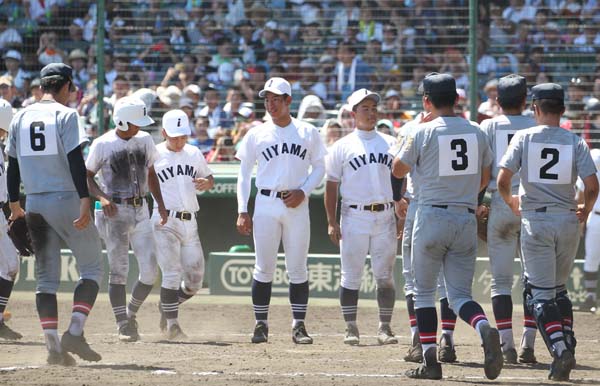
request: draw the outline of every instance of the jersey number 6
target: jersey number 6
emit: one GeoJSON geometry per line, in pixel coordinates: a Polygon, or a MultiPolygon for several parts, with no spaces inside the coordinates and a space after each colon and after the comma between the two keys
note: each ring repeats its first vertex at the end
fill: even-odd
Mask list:
{"type": "Polygon", "coordinates": [[[30,141],[31,149],[35,151],[43,151],[46,147],[45,136],[43,132],[45,128],[44,122],[40,121],[33,121],[30,126],[30,141]]]}

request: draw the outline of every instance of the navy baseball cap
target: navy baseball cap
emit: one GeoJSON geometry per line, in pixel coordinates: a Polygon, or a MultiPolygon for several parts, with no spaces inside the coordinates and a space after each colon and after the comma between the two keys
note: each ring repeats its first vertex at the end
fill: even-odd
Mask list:
{"type": "Polygon", "coordinates": [[[506,102],[512,99],[522,98],[527,95],[527,86],[526,79],[522,76],[515,74],[511,74],[506,76],[499,79],[497,87],[498,95],[498,99],[501,103],[506,102]]]}
{"type": "Polygon", "coordinates": [[[72,68],[66,64],[60,63],[52,63],[45,66],[40,72],[40,77],[45,78],[55,76],[59,76],[71,79],[72,77],[72,68]]]}
{"type": "Polygon", "coordinates": [[[437,95],[456,94],[456,84],[455,80],[451,75],[447,74],[430,74],[423,79],[423,91],[424,95],[437,95]]]}
{"type": "Polygon", "coordinates": [[[531,91],[533,100],[544,99],[552,99],[557,100],[564,101],[564,91],[562,87],[558,84],[552,83],[545,83],[534,86],[531,91]]]}

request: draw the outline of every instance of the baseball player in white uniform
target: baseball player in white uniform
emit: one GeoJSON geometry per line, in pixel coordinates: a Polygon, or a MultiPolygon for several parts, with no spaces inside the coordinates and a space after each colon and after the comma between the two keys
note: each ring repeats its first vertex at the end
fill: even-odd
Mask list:
{"type": "Polygon", "coordinates": [[[324,177],[326,149],[316,127],[290,117],[291,86],[285,79],[275,77],[268,80],[258,95],[265,99],[265,107],[272,120],[251,129],[242,140],[236,156],[241,162],[237,186],[238,213],[237,228],[242,235],[249,235],[253,231],[256,257],[252,288],[252,298],[256,322],[252,343],[268,342],[268,325],[267,321],[273,275],[275,271],[279,244],[283,244],[290,289],[289,295],[293,316],[292,339],[296,344],[312,344],[312,338],[307,334],[304,321],[308,304],[309,290],[307,260],[310,236],[308,197],[324,177]],[[256,186],[258,190],[253,219],[248,213],[252,170],[257,163],[256,186]]]}
{"type": "Polygon", "coordinates": [[[428,75],[423,81],[423,101],[430,109],[433,120],[421,126],[405,140],[393,163],[393,174],[399,178],[407,174],[414,164],[419,177],[419,202],[413,230],[412,247],[416,317],[424,358],[421,366],[406,373],[408,377],[423,379],[442,379],[442,368],[437,360],[436,345],[437,315],[435,307],[435,295],[439,273],[443,269],[450,307],[477,331],[480,336],[485,354],[484,367],[486,378],[495,379],[500,373],[503,363],[498,331],[491,327],[481,306],[472,300],[471,291],[477,247],[475,210],[477,205],[477,195],[489,181],[491,154],[485,135],[476,124],[454,115],[454,107],[457,97],[455,80],[448,74],[428,75]]]}
{"type": "Polygon", "coordinates": [[[204,271],[204,256],[198,233],[196,215],[199,209],[196,191],[205,191],[211,189],[214,184],[214,179],[203,155],[199,149],[186,143],[191,131],[187,114],[181,110],[172,110],[164,114],[162,121],[162,134],[165,140],[157,146],[159,157],[154,164],[154,169],[159,179],[161,192],[170,220],[163,226],[156,205],[152,218],[157,251],[157,261],[162,273],[162,281],[160,297],[161,312],[166,324],[160,328],[166,330],[167,339],[174,340],[185,338],[177,319],[179,304],[190,298],[201,288],[204,271]]]}
{"type": "MultiPolygon", "coordinates": [[[[6,170],[4,162],[4,155],[0,153],[0,338],[8,340],[17,340],[22,338],[22,335],[8,327],[5,323],[3,315],[13,288],[14,281],[19,271],[19,266],[20,262],[17,254],[16,249],[7,234],[7,222],[2,210],[8,199],[6,181],[6,170]]],[[[13,116],[13,107],[6,101],[0,98],[0,129],[8,132],[13,116]]]]}
{"type": "Polygon", "coordinates": [[[151,136],[146,132],[140,131],[140,127],[149,125],[154,122],[148,115],[146,106],[141,99],[133,97],[124,97],[116,103],[113,114],[113,118],[116,128],[99,137],[92,143],[86,163],[90,190],[99,200],[102,206],[102,211],[96,211],[96,225],[106,244],[109,263],[109,296],[117,324],[119,341],[132,342],[140,339],[135,314],[150,292],[158,274],[155,252],[155,243],[146,198],[149,189],[155,200],[163,224],[167,222],[167,213],[163,202],[158,179],[153,166],[159,156],[151,136]],[[126,288],[129,266],[129,247],[130,243],[137,259],[139,270],[139,277],[133,288],[130,302],[126,307],[126,288]],[[101,188],[96,182],[94,177],[100,172],[101,188]]]}
{"type": "Polygon", "coordinates": [[[538,328],[553,358],[548,379],[559,381],[569,380],[571,370],[575,367],[575,344],[572,305],[567,294],[566,286],[579,241],[579,230],[578,221],[586,221],[598,194],[598,180],[596,176],[596,168],[584,140],[573,133],[559,127],[560,119],[565,110],[563,89],[559,84],[547,83],[532,87],[532,106],[538,127],[517,131],[499,165],[501,168],[497,178],[497,186],[501,196],[515,214],[521,216],[521,249],[523,255],[528,305],[537,322],[538,328]],[[578,175],[584,183],[585,204],[578,208],[575,199],[575,183],[578,175]],[[513,175],[519,171],[520,185],[519,195],[512,195],[511,182],[513,175]]]}
{"type": "MultiPolygon", "coordinates": [[[[600,238],[600,201],[596,200],[594,207],[588,218],[586,225],[585,238],[584,284],[586,291],[586,298],[579,308],[580,311],[588,311],[594,313],[597,311],[597,291],[598,275],[600,264],[600,251],[597,246],[597,242],[600,238]]],[[[590,153],[598,171],[600,172],[600,149],[591,149],[590,153]]],[[[578,180],[578,184],[582,192],[584,189],[582,180],[578,180]]],[[[597,174],[597,175],[600,180],[600,174],[597,174]]]]}
{"type": "Polygon", "coordinates": [[[40,73],[43,95],[40,101],[19,111],[12,121],[9,133],[7,184],[12,220],[25,216],[35,254],[36,288],[36,306],[48,351],[47,363],[68,366],[76,365],[71,352],[88,361],[99,361],[102,357],[90,347],[84,335],[84,328],[90,313],[94,306],[103,272],[101,256],[101,244],[97,229],[91,223],[90,197],[86,180],[86,171],[81,146],[83,139],[80,135],[78,111],[65,106],[75,90],[72,78],[73,72],[71,67],[61,63],[53,63],[44,67],[40,73]],[[74,292],[71,320],[68,328],[60,339],[58,335],[58,305],[56,293],[60,285],[61,265],[60,247],[64,243],[71,249],[75,257],[80,274],[80,279],[74,292]],[[26,197],[27,214],[20,205],[20,184],[22,180],[26,197]]]}
{"type": "Polygon", "coordinates": [[[374,130],[377,120],[377,106],[381,96],[366,89],[358,89],[348,98],[356,128],[353,132],[337,141],[329,148],[326,163],[327,180],[324,200],[328,223],[328,234],[333,243],[340,246],[341,258],[341,273],[340,302],[343,316],[347,326],[344,343],[357,346],[360,338],[356,320],[359,291],[367,254],[371,255],[371,264],[377,284],[377,299],[379,307],[379,326],[377,336],[379,344],[394,344],[398,342],[392,331],[390,326],[395,300],[394,268],[397,250],[396,233],[396,225],[391,178],[391,168],[392,156],[388,155],[388,149],[396,143],[396,138],[374,130]],[[337,221],[338,189],[342,199],[340,226],[337,221]]]}
{"type": "MultiPolygon", "coordinates": [[[[481,128],[487,135],[494,158],[490,182],[487,189],[491,194],[491,206],[488,218],[487,235],[488,250],[492,275],[491,292],[493,312],[500,335],[504,359],[506,363],[535,363],[534,344],[537,327],[533,316],[528,312],[528,307],[524,306],[524,326],[519,353],[516,352],[512,329],[512,318],[513,304],[511,296],[513,283],[513,260],[520,257],[520,218],[514,215],[509,207],[505,204],[497,190],[496,183],[499,167],[498,165],[507,148],[511,138],[517,131],[535,126],[535,120],[531,117],[522,115],[526,105],[527,87],[525,77],[514,74],[501,78],[498,82],[498,102],[504,113],[494,118],[485,120],[481,124],[481,128]]],[[[519,186],[519,176],[515,175],[512,180],[512,194],[517,194],[519,186]]]]}

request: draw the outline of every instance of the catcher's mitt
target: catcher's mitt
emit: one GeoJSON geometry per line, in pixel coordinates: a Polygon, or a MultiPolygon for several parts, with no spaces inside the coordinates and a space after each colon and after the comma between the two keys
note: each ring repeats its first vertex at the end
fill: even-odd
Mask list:
{"type": "Polygon", "coordinates": [[[8,228],[8,234],[17,250],[21,256],[29,256],[33,254],[33,250],[32,243],[27,226],[26,221],[24,217],[20,217],[15,220],[9,221],[8,228]]]}
{"type": "Polygon", "coordinates": [[[478,236],[482,241],[487,242],[487,229],[489,212],[484,215],[480,216],[477,217],[477,234],[478,236]]]}

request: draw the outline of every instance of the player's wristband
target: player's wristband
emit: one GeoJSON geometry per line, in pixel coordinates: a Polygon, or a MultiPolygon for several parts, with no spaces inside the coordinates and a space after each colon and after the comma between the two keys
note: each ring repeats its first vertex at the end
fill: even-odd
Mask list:
{"type": "Polygon", "coordinates": [[[393,194],[393,199],[394,201],[398,201],[402,199],[402,188],[404,180],[404,178],[396,178],[395,176],[391,175],[391,182],[393,194]]]}
{"type": "Polygon", "coordinates": [[[10,202],[18,202],[20,198],[20,185],[21,181],[20,170],[19,166],[18,159],[9,156],[7,174],[7,186],[8,194],[10,202]]]}
{"type": "Polygon", "coordinates": [[[487,188],[485,186],[482,191],[479,193],[478,198],[478,206],[482,205],[483,203],[484,198],[486,191],[487,188]]]}

